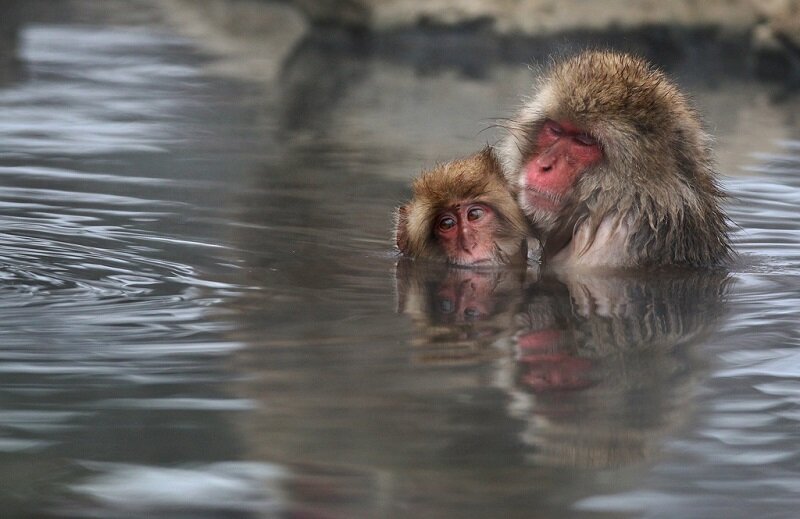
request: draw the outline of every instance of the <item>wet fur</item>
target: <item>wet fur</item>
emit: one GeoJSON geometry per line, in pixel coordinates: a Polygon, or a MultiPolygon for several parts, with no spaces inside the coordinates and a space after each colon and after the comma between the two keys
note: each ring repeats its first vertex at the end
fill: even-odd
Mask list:
{"type": "Polygon", "coordinates": [[[449,206],[467,201],[484,203],[494,210],[499,218],[495,238],[495,263],[507,263],[514,260],[512,256],[518,253],[524,258],[525,250],[520,251],[520,243],[524,243],[528,230],[528,225],[510,190],[499,163],[492,149],[488,147],[481,152],[463,159],[441,164],[421,174],[413,183],[411,200],[397,209],[395,221],[395,240],[399,251],[410,258],[447,259],[434,237],[434,225],[437,214],[449,206]]]}
{"type": "Polygon", "coordinates": [[[725,196],[718,184],[711,151],[711,138],[703,129],[698,115],[685,96],[664,74],[643,60],[627,54],[594,51],[583,53],[551,66],[534,87],[533,96],[507,126],[510,132],[497,149],[506,175],[513,187],[519,191],[523,167],[535,153],[536,136],[546,120],[568,120],[587,131],[597,139],[604,153],[604,161],[582,174],[559,212],[549,223],[529,214],[543,241],[543,261],[551,260],[569,244],[580,229],[585,237],[580,247],[574,247],[576,264],[594,247],[597,230],[601,225],[624,226],[627,234],[622,249],[602,260],[595,255],[583,263],[606,266],[717,265],[730,261],[732,250],[728,237],[729,221],[720,206],[725,196]]]}

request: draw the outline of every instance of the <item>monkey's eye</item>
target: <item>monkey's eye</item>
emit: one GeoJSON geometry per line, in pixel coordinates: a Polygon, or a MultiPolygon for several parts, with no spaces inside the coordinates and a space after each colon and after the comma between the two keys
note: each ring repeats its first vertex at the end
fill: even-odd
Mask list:
{"type": "Polygon", "coordinates": [[[455,227],[456,223],[455,219],[451,216],[444,216],[439,220],[438,225],[438,229],[442,231],[447,231],[455,227]]]}
{"type": "Polygon", "coordinates": [[[469,209],[467,213],[467,219],[470,221],[475,221],[481,218],[485,215],[485,209],[476,206],[469,209]]]}
{"type": "Polygon", "coordinates": [[[565,133],[562,127],[553,121],[548,120],[545,124],[545,129],[551,134],[555,136],[561,136],[565,133]]]}
{"type": "Polygon", "coordinates": [[[588,134],[583,133],[581,134],[577,134],[573,137],[577,143],[583,146],[593,146],[597,145],[597,141],[593,137],[588,134]]]}

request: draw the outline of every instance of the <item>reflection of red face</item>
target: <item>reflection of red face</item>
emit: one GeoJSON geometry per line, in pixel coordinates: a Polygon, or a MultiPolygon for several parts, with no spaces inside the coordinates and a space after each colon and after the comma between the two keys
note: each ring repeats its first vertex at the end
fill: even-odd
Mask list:
{"type": "Polygon", "coordinates": [[[494,210],[488,204],[473,203],[454,204],[438,214],[435,222],[434,233],[445,254],[453,264],[469,266],[497,264],[499,262],[496,253],[495,236],[498,224],[498,218],[494,210]]]}
{"type": "Polygon", "coordinates": [[[529,359],[525,361],[525,366],[521,381],[534,392],[541,392],[557,390],[573,390],[582,389],[590,386],[592,382],[589,376],[592,366],[591,362],[582,358],[562,354],[543,357],[535,360],[529,359]]]}
{"type": "Polygon", "coordinates": [[[531,332],[518,337],[517,345],[519,353],[518,360],[521,370],[521,382],[535,392],[582,389],[591,385],[590,373],[593,365],[589,360],[566,353],[562,345],[564,338],[564,332],[553,328],[531,332]]]}
{"type": "Polygon", "coordinates": [[[536,209],[545,211],[554,212],[560,208],[564,198],[568,194],[579,177],[587,168],[602,159],[603,153],[598,143],[592,136],[566,121],[558,122],[547,119],[536,137],[536,151],[532,158],[524,165],[523,172],[524,196],[522,200],[528,212],[536,209]]]}
{"type": "Polygon", "coordinates": [[[448,316],[448,322],[466,322],[484,319],[492,315],[494,308],[493,293],[495,288],[495,284],[491,276],[485,276],[475,272],[466,270],[460,273],[450,275],[442,282],[437,291],[437,311],[442,315],[448,316]]]}

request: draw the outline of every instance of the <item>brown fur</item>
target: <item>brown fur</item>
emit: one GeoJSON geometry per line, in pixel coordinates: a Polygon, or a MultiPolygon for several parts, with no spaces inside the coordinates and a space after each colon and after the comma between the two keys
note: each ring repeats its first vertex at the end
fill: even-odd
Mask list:
{"type": "Polygon", "coordinates": [[[524,242],[528,229],[524,216],[518,207],[503,175],[502,170],[491,148],[487,147],[481,152],[466,158],[438,165],[415,179],[412,187],[413,195],[411,200],[396,210],[396,243],[400,252],[412,258],[445,259],[444,254],[434,237],[433,225],[437,214],[447,207],[467,201],[484,203],[493,208],[501,222],[494,240],[508,252],[509,244],[519,252],[519,244],[524,242]]]}
{"type": "Polygon", "coordinates": [[[624,249],[614,261],[609,261],[610,266],[715,265],[728,261],[733,254],[728,237],[729,222],[720,205],[725,195],[718,185],[711,152],[711,138],[703,129],[698,115],[685,96],[664,74],[637,57],[611,52],[585,52],[552,66],[535,87],[534,94],[510,125],[510,134],[501,145],[500,154],[506,174],[513,185],[520,188],[521,170],[535,152],[536,135],[547,119],[570,121],[597,139],[604,153],[604,160],[581,175],[551,228],[542,229],[543,258],[546,262],[567,246],[582,226],[588,226],[589,240],[574,253],[580,256],[594,244],[595,233],[603,221],[628,227],[624,249]]]}

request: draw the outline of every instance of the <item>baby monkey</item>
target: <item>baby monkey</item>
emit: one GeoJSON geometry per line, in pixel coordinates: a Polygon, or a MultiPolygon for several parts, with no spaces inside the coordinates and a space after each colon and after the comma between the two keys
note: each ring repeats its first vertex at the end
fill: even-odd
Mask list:
{"type": "Polygon", "coordinates": [[[499,163],[492,149],[488,147],[482,151],[466,158],[441,164],[421,174],[412,184],[413,195],[411,200],[397,209],[395,238],[399,251],[410,258],[438,260],[465,267],[512,265],[525,265],[527,258],[527,243],[528,225],[510,190],[499,163]]]}

